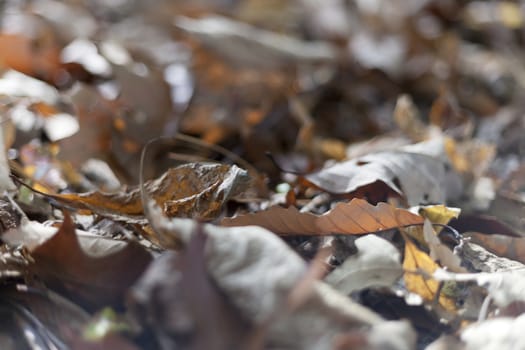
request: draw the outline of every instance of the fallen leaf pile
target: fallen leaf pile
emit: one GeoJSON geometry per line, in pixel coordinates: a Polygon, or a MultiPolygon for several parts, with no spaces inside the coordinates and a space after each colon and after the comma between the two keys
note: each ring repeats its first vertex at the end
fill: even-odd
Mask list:
{"type": "Polygon", "coordinates": [[[524,50],[525,4],[519,1],[343,1],[339,0],[139,1],[8,0],[0,5],[0,349],[159,349],[288,349],[293,350],[406,349],[520,349],[525,347],[525,157],[523,153],[525,77],[524,50]]]}

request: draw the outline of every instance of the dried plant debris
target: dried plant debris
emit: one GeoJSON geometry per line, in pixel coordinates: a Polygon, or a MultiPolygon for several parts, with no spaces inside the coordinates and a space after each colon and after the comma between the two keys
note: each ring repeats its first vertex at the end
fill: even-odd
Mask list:
{"type": "MultiPolygon", "coordinates": [[[[190,217],[202,219],[209,219],[217,217],[223,205],[227,200],[240,194],[250,186],[250,179],[248,173],[234,165],[192,163],[170,169],[159,178],[145,183],[144,188],[147,194],[153,197],[164,209],[165,214],[169,216],[190,217]]],[[[85,209],[103,215],[143,216],[143,212],[140,187],[135,187],[127,190],[115,193],[94,192],[75,194],[46,194],[49,196],[74,208],[85,209]]]]}
{"type": "MultiPolygon", "coordinates": [[[[362,335],[373,348],[377,344],[388,344],[394,348],[403,348],[395,342],[391,342],[375,333],[383,327],[391,328],[392,332],[411,334],[409,325],[402,322],[397,325],[386,326],[379,316],[351,301],[322,282],[317,281],[312,284],[306,297],[294,306],[289,298],[292,292],[305,276],[307,266],[298,256],[271,232],[254,226],[249,227],[227,228],[209,225],[202,225],[187,219],[166,219],[158,208],[152,207],[152,220],[158,233],[165,235],[178,235],[186,244],[189,253],[198,240],[205,251],[205,271],[209,276],[208,284],[214,283],[252,329],[252,337],[263,331],[265,344],[281,347],[312,349],[332,349],[337,334],[354,331],[362,335]]],[[[177,310],[180,306],[184,311],[178,313],[182,319],[176,319],[163,326],[176,327],[167,333],[178,334],[177,329],[182,324],[194,325],[188,331],[197,343],[203,336],[198,331],[200,322],[209,322],[205,319],[199,321],[203,300],[188,301],[182,304],[176,296],[179,292],[187,298],[200,298],[197,293],[185,294],[183,288],[187,288],[182,281],[186,278],[197,278],[195,274],[185,278],[184,270],[179,270],[176,275],[163,263],[135,287],[135,302],[142,300],[142,305],[154,300],[146,294],[159,290],[166,290],[169,286],[170,293],[165,295],[177,310]],[[159,278],[158,273],[164,275],[169,271],[171,278],[159,278]]],[[[206,302],[213,303],[208,308],[217,309],[224,301],[216,297],[208,297],[206,302]]],[[[155,310],[153,306],[141,305],[140,310],[148,312],[155,310]]],[[[410,336],[399,343],[405,346],[412,347],[410,336]]],[[[233,318],[231,327],[243,326],[233,318]]],[[[176,257],[172,255],[164,258],[176,263],[176,257]]],[[[220,335],[228,337],[238,336],[236,332],[220,335]]],[[[169,315],[159,314],[159,323],[169,315]]],[[[196,255],[189,260],[199,259],[196,255]]],[[[230,344],[236,339],[229,339],[230,344]]]]}
{"type": "Polygon", "coordinates": [[[523,153],[525,78],[524,19],[522,2],[441,1],[279,1],[257,0],[221,1],[132,1],[0,1],[0,120],[0,348],[12,349],[403,349],[509,349],[521,347],[520,328],[524,311],[525,158],[523,153]]]}

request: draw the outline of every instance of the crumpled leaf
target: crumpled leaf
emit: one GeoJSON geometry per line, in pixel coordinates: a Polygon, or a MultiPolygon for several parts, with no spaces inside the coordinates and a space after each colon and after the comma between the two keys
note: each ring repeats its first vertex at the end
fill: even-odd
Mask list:
{"type": "MultiPolygon", "coordinates": [[[[249,178],[246,171],[234,165],[230,165],[207,163],[192,163],[170,169],[157,179],[146,182],[144,186],[147,193],[164,209],[164,213],[169,216],[191,217],[203,219],[214,218],[219,212],[223,203],[232,197],[239,194],[249,186],[249,178]]],[[[129,190],[116,193],[106,193],[97,191],[79,194],[50,194],[49,196],[74,208],[85,209],[102,215],[131,216],[139,216],[143,214],[143,210],[139,187],[134,187],[129,190]]]]}
{"type": "Polygon", "coordinates": [[[443,281],[448,281],[467,282],[474,281],[480,286],[486,288],[489,294],[492,298],[495,304],[500,307],[505,307],[515,302],[525,302],[525,268],[521,264],[521,268],[517,268],[513,270],[503,271],[463,274],[459,274],[446,271],[442,269],[437,269],[433,275],[436,280],[443,281]]]}
{"type": "Polygon", "coordinates": [[[247,348],[243,341],[250,331],[248,325],[240,317],[237,311],[213,282],[207,272],[204,248],[207,236],[198,230],[190,241],[187,249],[178,254],[171,252],[166,252],[154,261],[136,284],[132,287],[130,302],[131,309],[137,319],[142,320],[150,320],[147,325],[154,330],[163,349],[177,348],[184,344],[185,349],[220,349],[247,348]]]}
{"type": "Polygon", "coordinates": [[[473,324],[468,327],[461,333],[460,337],[465,345],[464,350],[498,350],[507,348],[518,349],[525,348],[525,337],[523,337],[523,330],[525,326],[525,314],[515,318],[502,317],[491,319],[473,324]]]}
{"type": "Polygon", "coordinates": [[[417,248],[415,244],[409,239],[405,239],[405,256],[403,264],[405,271],[404,279],[407,289],[419,295],[427,302],[432,302],[438,298],[439,304],[447,310],[452,311],[456,310],[455,302],[442,294],[441,293],[438,297],[437,294],[440,290],[438,281],[433,279],[430,277],[439,267],[427,254],[417,248]]]}
{"type": "Polygon", "coordinates": [[[317,215],[309,213],[301,213],[295,207],[285,208],[277,206],[272,207],[268,210],[244,215],[232,218],[226,218],[221,221],[222,226],[242,226],[255,225],[263,227],[277,234],[286,235],[292,234],[311,235],[338,234],[362,234],[386,230],[398,227],[423,223],[423,218],[406,210],[397,208],[387,203],[380,203],[374,206],[361,199],[353,199],[348,203],[338,203],[335,208],[322,215],[317,215]]]}
{"type": "Polygon", "coordinates": [[[459,195],[457,187],[458,178],[450,168],[444,158],[423,153],[419,148],[435,147],[436,145],[421,143],[402,150],[387,151],[370,154],[354,159],[339,163],[311,174],[304,176],[307,181],[327,192],[337,194],[349,194],[365,186],[380,182],[385,184],[395,193],[404,196],[410,206],[428,203],[445,203],[447,199],[459,195]]]}
{"type": "MultiPolygon", "coordinates": [[[[282,241],[272,233],[260,227],[220,227],[204,223],[202,230],[207,237],[205,249],[206,269],[212,279],[227,297],[241,313],[245,319],[254,325],[266,327],[267,342],[276,346],[294,349],[332,349],[335,335],[351,330],[360,331],[383,324],[380,317],[350,300],[322,282],[314,282],[308,298],[292,310],[289,309],[289,296],[294,287],[304,278],[306,271],[305,263],[282,241]]],[[[175,218],[169,220],[163,217],[160,209],[151,205],[150,223],[158,234],[168,238],[176,236],[188,245],[200,224],[192,220],[175,218]]],[[[408,323],[401,322],[398,331],[411,333],[408,323]]],[[[409,348],[413,346],[409,339],[405,345],[409,348]]],[[[398,334],[391,337],[398,338],[398,334]]]]}
{"type": "Polygon", "coordinates": [[[426,218],[423,228],[423,235],[426,242],[430,250],[430,258],[435,261],[440,263],[442,266],[446,267],[450,270],[456,272],[468,272],[465,268],[461,267],[461,262],[460,258],[451,251],[446,245],[442,244],[431,224],[429,220],[426,218]]]}
{"type": "MultiPolygon", "coordinates": [[[[34,248],[31,253],[35,263],[29,264],[29,269],[50,286],[60,291],[70,292],[72,298],[81,300],[91,306],[98,306],[122,302],[122,294],[144,270],[151,259],[150,254],[137,244],[102,238],[90,240],[91,246],[83,249],[75,232],[74,224],[69,215],[65,212],[64,221],[56,233],[48,240],[34,248]]],[[[20,237],[24,237],[24,232],[19,232],[20,237]]]]}
{"type": "Polygon", "coordinates": [[[396,247],[386,240],[382,238],[372,235],[367,235],[356,240],[355,242],[358,252],[345,260],[343,264],[330,273],[325,279],[326,282],[341,292],[348,295],[354,291],[371,287],[383,286],[390,287],[402,275],[403,271],[400,261],[400,255],[396,247]]]}

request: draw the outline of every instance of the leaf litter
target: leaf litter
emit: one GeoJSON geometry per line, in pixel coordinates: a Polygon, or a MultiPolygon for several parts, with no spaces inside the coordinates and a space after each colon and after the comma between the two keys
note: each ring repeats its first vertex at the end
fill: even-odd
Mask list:
{"type": "Polygon", "coordinates": [[[300,1],[177,2],[160,0],[153,5],[130,1],[82,3],[38,0],[29,3],[9,0],[0,5],[0,107],[2,131],[0,142],[0,278],[1,348],[48,349],[231,349],[387,349],[506,349],[523,343],[523,219],[524,210],[522,97],[525,85],[521,31],[525,23],[519,4],[478,2],[300,1]],[[170,138],[185,142],[159,142],[152,146],[150,139],[170,138]],[[147,146],[149,155],[141,161],[141,151],[147,146]]]}

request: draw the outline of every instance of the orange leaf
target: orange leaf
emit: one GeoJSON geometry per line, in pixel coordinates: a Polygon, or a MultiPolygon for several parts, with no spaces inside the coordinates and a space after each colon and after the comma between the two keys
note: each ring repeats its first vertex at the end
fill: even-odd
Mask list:
{"type": "Polygon", "coordinates": [[[423,223],[423,218],[406,210],[397,208],[386,203],[380,203],[374,206],[361,199],[354,199],[348,203],[339,203],[333,209],[322,215],[317,215],[309,213],[301,213],[295,207],[285,208],[275,206],[265,211],[245,215],[233,218],[226,218],[220,223],[224,226],[240,226],[257,225],[265,228],[277,234],[286,235],[291,234],[312,235],[335,234],[362,234],[381,231],[403,226],[423,223]]]}

